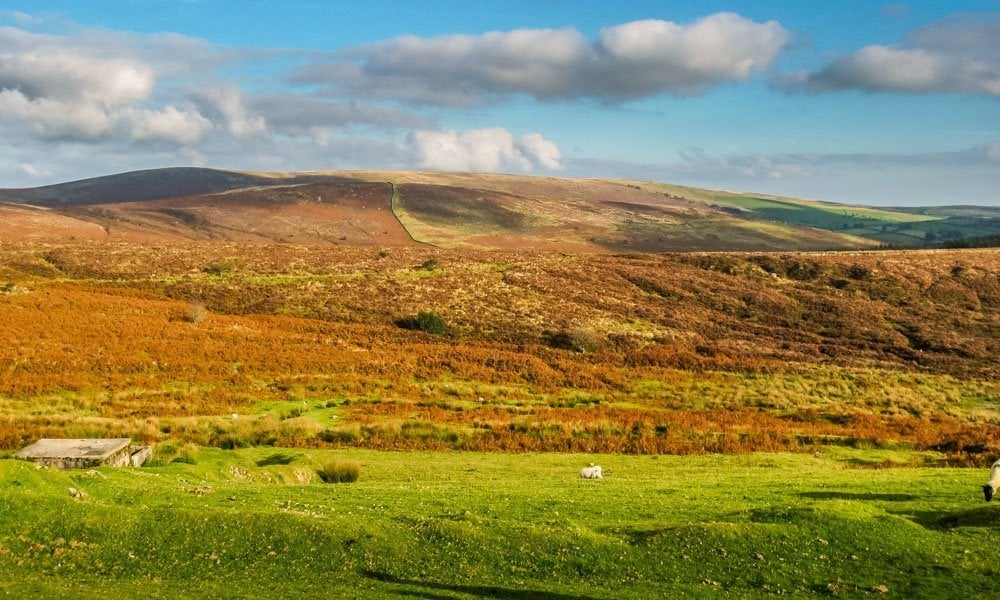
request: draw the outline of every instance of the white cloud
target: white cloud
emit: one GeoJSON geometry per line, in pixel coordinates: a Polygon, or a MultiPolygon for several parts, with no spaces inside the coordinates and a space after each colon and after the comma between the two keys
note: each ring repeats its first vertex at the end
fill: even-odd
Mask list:
{"type": "Polygon", "coordinates": [[[16,170],[19,174],[26,176],[33,179],[48,176],[49,174],[47,171],[41,170],[32,164],[26,162],[22,162],[17,165],[16,170]]]}
{"type": "Polygon", "coordinates": [[[168,106],[162,110],[139,109],[130,113],[132,139],[140,140],[166,140],[187,146],[197,143],[213,126],[212,122],[203,116],[193,107],[187,107],[181,110],[173,106],[168,106]]]}
{"type": "Polygon", "coordinates": [[[710,86],[727,82],[748,80],[754,70],[760,70],[772,63],[789,39],[789,34],[776,21],[760,24],[732,13],[718,13],[704,18],[690,25],[684,25],[658,20],[642,20],[602,30],[600,47],[610,59],[608,66],[613,82],[631,95],[644,95],[664,91],[683,93],[698,93],[710,86]]]}
{"type": "Polygon", "coordinates": [[[110,58],[88,53],[84,50],[48,48],[44,45],[52,36],[38,36],[10,28],[0,30],[0,68],[0,89],[18,90],[28,98],[49,98],[67,102],[87,102],[109,107],[137,101],[148,97],[153,88],[155,80],[153,70],[148,66],[126,58],[110,58]]]}
{"type": "Polygon", "coordinates": [[[264,133],[267,127],[266,120],[260,115],[255,113],[248,109],[242,92],[236,86],[228,86],[207,91],[201,94],[203,111],[221,121],[230,133],[237,138],[249,137],[264,133]]]}
{"type": "Polygon", "coordinates": [[[562,155],[558,146],[553,142],[542,137],[541,133],[529,133],[520,137],[520,147],[523,153],[529,157],[542,168],[552,170],[560,168],[562,155]]]}
{"type": "Polygon", "coordinates": [[[553,169],[560,167],[561,153],[555,144],[536,133],[524,135],[517,140],[507,129],[493,128],[476,129],[459,132],[453,130],[439,131],[414,131],[410,137],[410,144],[415,154],[416,163],[421,167],[441,171],[502,172],[529,172],[538,167],[553,169]]]}
{"type": "Polygon", "coordinates": [[[793,74],[784,78],[783,86],[821,92],[852,89],[875,92],[914,93],[957,93],[1000,97],[1000,13],[990,15],[958,16],[939,21],[911,32],[900,43],[892,45],[870,45],[848,55],[837,58],[818,71],[793,74]]]}
{"type": "Polygon", "coordinates": [[[291,80],[297,83],[327,85],[344,93],[444,106],[467,105],[493,100],[509,94],[524,94],[545,100],[587,98],[620,101],[666,93],[682,95],[699,94],[716,85],[747,80],[753,72],[769,67],[791,36],[776,22],[758,23],[732,13],[717,13],[687,25],[661,20],[638,21],[604,29],[596,41],[590,41],[575,29],[522,29],[478,35],[450,35],[428,38],[410,35],[363,46],[341,54],[334,61],[309,65],[298,70],[291,80]]]}
{"type": "Polygon", "coordinates": [[[44,97],[30,98],[18,90],[0,89],[0,120],[14,121],[17,125],[30,127],[33,132],[43,138],[97,139],[108,133],[113,128],[113,120],[106,108],[94,103],[68,102],[44,97]]]}

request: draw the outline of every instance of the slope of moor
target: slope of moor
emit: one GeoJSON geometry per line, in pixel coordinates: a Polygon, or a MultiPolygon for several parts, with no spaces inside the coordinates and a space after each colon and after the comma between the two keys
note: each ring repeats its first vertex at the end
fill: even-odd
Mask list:
{"type": "Polygon", "coordinates": [[[225,447],[257,444],[506,450],[689,452],[800,449],[822,444],[870,444],[946,452],[956,460],[983,461],[998,449],[1000,404],[1000,252],[992,250],[807,254],[732,254],[618,255],[214,243],[175,244],[0,244],[0,373],[0,447],[11,448],[42,435],[128,435],[151,442],[170,438],[225,447]],[[447,335],[432,335],[403,328],[419,312],[435,312],[449,327],[447,335]],[[256,415],[251,420],[222,418],[235,412],[256,415]]]}
{"type": "Polygon", "coordinates": [[[860,249],[883,243],[917,246],[939,241],[1000,234],[1000,209],[883,210],[788,198],[688,188],[663,183],[501,175],[363,171],[295,174],[230,172],[186,167],[135,172],[33,189],[0,190],[0,239],[70,240],[99,239],[156,242],[202,240],[323,245],[433,246],[450,248],[543,250],[586,253],[747,250],[800,250],[860,249]]]}

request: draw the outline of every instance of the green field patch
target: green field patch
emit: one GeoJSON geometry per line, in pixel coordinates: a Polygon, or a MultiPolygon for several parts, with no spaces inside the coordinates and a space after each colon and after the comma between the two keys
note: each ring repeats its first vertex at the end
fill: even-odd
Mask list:
{"type": "Polygon", "coordinates": [[[724,198],[726,203],[751,211],[765,218],[786,223],[835,231],[848,231],[878,229],[883,225],[887,226],[902,223],[936,220],[937,217],[909,214],[862,208],[825,206],[747,196],[724,198]]]}
{"type": "Polygon", "coordinates": [[[995,588],[995,562],[990,541],[1000,523],[1000,509],[983,503],[978,487],[986,473],[981,469],[903,468],[858,470],[849,461],[872,452],[839,450],[835,457],[777,454],[690,457],[557,454],[506,455],[461,453],[252,449],[233,451],[200,449],[196,463],[174,463],[159,467],[63,472],[6,459],[0,463],[0,591],[16,595],[70,590],[120,599],[142,594],[169,597],[287,597],[292,594],[385,597],[419,594],[618,598],[724,593],[741,597],[776,594],[866,595],[883,589],[902,597],[937,597],[986,593],[995,588]],[[354,484],[321,483],[313,471],[333,459],[360,462],[360,477],[354,484]],[[604,481],[579,480],[576,472],[590,461],[605,467],[604,481]]]}
{"type": "Polygon", "coordinates": [[[297,419],[307,419],[326,426],[333,426],[339,424],[337,420],[342,419],[342,410],[343,400],[333,399],[320,399],[311,398],[282,401],[274,401],[260,402],[253,407],[253,414],[273,416],[280,420],[297,419]]]}

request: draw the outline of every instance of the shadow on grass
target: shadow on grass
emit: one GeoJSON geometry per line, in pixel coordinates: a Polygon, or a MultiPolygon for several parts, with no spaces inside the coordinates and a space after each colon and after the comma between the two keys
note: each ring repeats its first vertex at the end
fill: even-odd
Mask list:
{"type": "Polygon", "coordinates": [[[256,464],[259,467],[274,465],[288,465],[299,457],[295,455],[282,453],[276,453],[257,461],[256,464]]]}
{"type": "Polygon", "coordinates": [[[899,502],[918,500],[918,496],[910,494],[895,494],[889,493],[885,494],[871,493],[826,492],[803,492],[799,494],[800,497],[823,500],[835,500],[882,501],[899,502]]]}
{"type": "Polygon", "coordinates": [[[979,508],[950,513],[935,512],[929,511],[916,513],[908,517],[914,522],[928,529],[939,530],[948,530],[960,527],[982,527],[995,528],[1000,527],[1000,507],[994,506],[984,506],[979,508]]]}
{"type": "MultiPolygon", "coordinates": [[[[534,590],[525,590],[505,588],[493,586],[475,586],[446,584],[404,579],[386,573],[367,571],[363,575],[378,582],[402,586],[408,586],[444,592],[449,592],[477,596],[485,598],[495,598],[507,600],[599,600],[595,597],[534,590]]],[[[453,595],[439,594],[431,591],[409,590],[393,590],[394,594],[435,600],[454,599],[453,595]]]]}

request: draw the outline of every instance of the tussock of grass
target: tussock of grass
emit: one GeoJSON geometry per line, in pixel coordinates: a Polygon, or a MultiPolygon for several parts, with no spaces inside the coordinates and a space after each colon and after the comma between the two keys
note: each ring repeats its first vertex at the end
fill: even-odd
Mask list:
{"type": "Polygon", "coordinates": [[[352,483],[358,480],[361,470],[361,466],[359,462],[355,461],[333,461],[324,464],[316,471],[321,480],[326,483],[352,483]]]}

